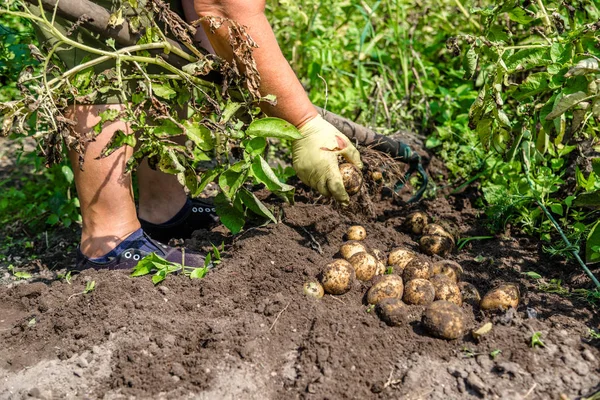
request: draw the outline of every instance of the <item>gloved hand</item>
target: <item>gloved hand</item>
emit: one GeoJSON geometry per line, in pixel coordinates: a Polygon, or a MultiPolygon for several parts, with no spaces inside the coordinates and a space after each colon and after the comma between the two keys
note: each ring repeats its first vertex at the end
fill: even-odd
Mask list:
{"type": "Polygon", "coordinates": [[[362,164],[359,153],[346,136],[339,132],[335,127],[318,115],[300,127],[299,132],[303,137],[293,142],[292,148],[293,156],[293,166],[299,178],[307,185],[319,191],[322,195],[335,198],[342,205],[346,207],[349,203],[349,197],[344,187],[341,174],[338,167],[338,155],[340,154],[349,162],[362,170],[362,164]]]}

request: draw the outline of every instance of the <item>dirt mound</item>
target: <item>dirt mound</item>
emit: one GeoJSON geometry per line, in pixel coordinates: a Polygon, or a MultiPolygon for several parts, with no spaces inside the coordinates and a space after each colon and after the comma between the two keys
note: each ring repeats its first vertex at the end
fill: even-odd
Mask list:
{"type": "MultiPolygon", "coordinates": [[[[598,326],[598,316],[587,307],[567,298],[537,291],[520,272],[532,270],[556,275],[561,266],[539,257],[537,244],[524,237],[471,242],[466,249],[449,257],[465,267],[464,280],[475,284],[482,293],[502,281],[518,282],[523,298],[517,311],[489,317],[465,304],[470,329],[491,320],[495,327],[479,344],[469,336],[450,342],[426,336],[418,321],[399,327],[388,327],[363,303],[367,285],[359,284],[346,295],[313,300],[302,295],[302,284],[313,277],[336,255],[348,225],[360,223],[368,229],[367,246],[385,251],[401,245],[417,250],[416,239],[397,230],[409,210],[386,202],[375,203],[376,219],[321,204],[301,204],[283,209],[283,223],[250,229],[233,239],[218,232],[200,232],[188,243],[197,249],[224,240],[229,244],[222,264],[199,282],[175,276],[155,287],[148,277],[132,278],[125,273],[85,271],[69,282],[27,283],[0,288],[2,307],[0,334],[4,345],[0,351],[0,398],[52,398],[64,396],[74,398],[198,398],[202,399],[375,398],[438,399],[460,398],[549,399],[564,394],[570,398],[595,393],[600,377],[598,343],[588,341],[588,326],[598,326]],[[529,341],[534,332],[541,332],[545,347],[532,349],[529,341]],[[96,280],[96,290],[82,295],[86,280],[96,280]],[[489,353],[500,350],[495,359],[489,353]]],[[[460,196],[451,200],[439,199],[419,205],[431,215],[456,222],[466,237],[480,232],[468,199],[460,196]]]]}

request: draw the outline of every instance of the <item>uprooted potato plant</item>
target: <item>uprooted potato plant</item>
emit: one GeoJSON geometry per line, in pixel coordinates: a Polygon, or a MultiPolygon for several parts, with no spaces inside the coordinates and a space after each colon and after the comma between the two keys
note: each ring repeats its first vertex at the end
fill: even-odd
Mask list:
{"type": "Polygon", "coordinates": [[[114,38],[106,39],[104,48],[93,48],[73,39],[70,34],[89,20],[83,17],[73,23],[68,32],[64,33],[55,26],[53,11],[37,16],[28,9],[23,0],[10,0],[0,8],[0,14],[26,19],[49,32],[57,40],[51,48],[28,47],[41,68],[25,67],[18,79],[18,88],[22,95],[20,99],[0,104],[1,134],[32,134],[39,143],[48,166],[61,161],[64,144],[79,155],[79,168],[83,167],[86,143],[92,141],[106,123],[117,120],[128,122],[130,132],[117,131],[103,151],[101,157],[106,157],[125,144],[136,149],[128,162],[128,170],[132,171],[146,157],[153,168],[176,175],[194,197],[203,191],[209,182],[217,182],[222,190],[215,200],[222,222],[234,233],[242,229],[248,210],[276,222],[274,214],[242,185],[248,181],[262,184],[287,202],[293,201],[294,188],[281,182],[264,157],[268,137],[286,140],[298,138],[298,131],[290,124],[280,119],[264,117],[260,109],[261,103],[275,104],[276,100],[273,96],[262,97],[258,91],[260,79],[251,51],[256,45],[243,27],[230,20],[214,17],[206,18],[211,30],[227,27],[235,60],[228,61],[207,53],[194,42],[193,37],[197,27],[188,24],[160,0],[124,2],[122,9],[109,16],[114,28],[127,25],[129,30],[137,34],[133,43],[118,45],[114,38]],[[71,104],[92,104],[98,96],[116,96],[123,105],[122,110],[109,109],[100,113],[101,121],[89,132],[77,132],[69,111],[71,104]],[[80,64],[68,69],[58,56],[62,51],[77,49],[91,54],[80,64]],[[109,67],[97,74],[95,67],[108,63],[109,67]],[[133,79],[133,95],[125,94],[133,79]],[[176,137],[185,137],[185,142],[175,141],[176,137]],[[127,19],[122,15],[135,15],[127,19]]]}

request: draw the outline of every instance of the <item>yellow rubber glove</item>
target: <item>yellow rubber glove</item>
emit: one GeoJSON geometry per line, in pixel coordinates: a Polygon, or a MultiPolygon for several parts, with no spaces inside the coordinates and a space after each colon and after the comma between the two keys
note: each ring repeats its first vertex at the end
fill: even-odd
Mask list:
{"type": "Polygon", "coordinates": [[[362,169],[362,164],[359,153],[346,136],[319,115],[300,126],[299,131],[303,138],[296,140],[292,146],[294,168],[298,176],[304,183],[328,197],[334,197],[336,201],[346,207],[349,203],[349,197],[343,185],[342,177],[338,167],[338,155],[342,155],[347,161],[362,169]]]}

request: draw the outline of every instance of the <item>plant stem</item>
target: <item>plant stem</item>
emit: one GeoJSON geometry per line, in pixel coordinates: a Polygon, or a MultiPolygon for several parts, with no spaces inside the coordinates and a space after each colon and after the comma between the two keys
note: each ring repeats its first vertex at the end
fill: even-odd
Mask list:
{"type": "Polygon", "coordinates": [[[553,26],[552,25],[542,0],[537,0],[537,3],[541,10],[543,17],[544,24],[547,28],[551,28],[553,26]]]}
{"type": "Polygon", "coordinates": [[[455,0],[455,3],[459,9],[465,16],[469,21],[472,24],[479,30],[481,30],[481,26],[478,22],[474,20],[468,11],[459,0],[455,0]]]}

